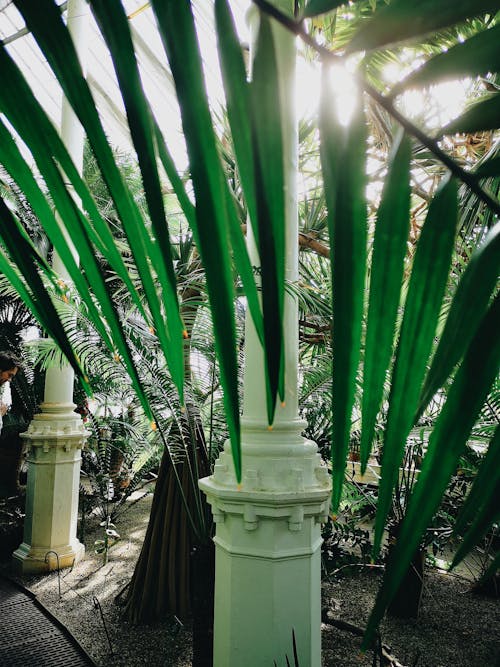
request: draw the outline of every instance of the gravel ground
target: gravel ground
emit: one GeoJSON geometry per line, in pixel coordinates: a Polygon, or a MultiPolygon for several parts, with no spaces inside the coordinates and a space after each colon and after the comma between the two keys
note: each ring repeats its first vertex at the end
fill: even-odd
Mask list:
{"type": "MultiPolygon", "coordinates": [[[[98,667],[134,667],[142,665],[153,667],[187,667],[191,666],[190,627],[174,619],[150,626],[135,627],[123,622],[114,598],[130,579],[139,553],[146,528],[152,499],[151,494],[137,502],[117,521],[117,529],[123,538],[111,549],[107,565],[93,550],[94,541],[101,537],[96,527],[86,535],[86,558],[74,570],[61,572],[61,595],[59,599],[57,573],[41,577],[26,577],[22,581],[54,615],[64,623],[94,660],[98,667]]],[[[426,584],[419,621],[401,621],[386,619],[381,628],[381,638],[387,653],[395,659],[382,664],[409,667],[500,667],[500,613],[498,601],[471,592],[469,583],[463,579],[429,570],[426,575],[426,584]]],[[[322,627],[323,667],[361,667],[373,665],[373,652],[360,656],[360,638],[351,632],[333,625],[339,620],[361,627],[365,623],[374,600],[381,576],[379,571],[360,569],[354,573],[323,583],[323,613],[325,622],[322,627]]]]}
{"type": "Polygon", "coordinates": [[[139,491],[133,496],[144,496],[118,517],[115,527],[122,538],[110,549],[108,563],[104,564],[102,555],[95,554],[94,542],[103,536],[97,520],[90,523],[85,538],[86,555],[84,559],[72,570],[61,570],[61,597],[59,597],[58,577],[56,572],[40,577],[25,577],[19,581],[37,595],[39,601],[66,626],[99,667],[133,667],[147,665],[151,667],[189,667],[191,663],[191,636],[189,627],[170,619],[151,626],[133,626],[123,621],[120,608],[115,602],[115,597],[126,585],[132,576],[146,530],[152,501],[152,494],[145,495],[139,491]]]}
{"type": "MultiPolygon", "coordinates": [[[[393,666],[402,665],[412,667],[498,667],[500,663],[500,611],[498,600],[478,595],[470,591],[470,582],[429,569],[425,575],[425,586],[418,620],[402,620],[386,617],[380,628],[381,641],[387,646],[387,652],[395,658],[393,666]]],[[[363,627],[371,610],[381,578],[381,573],[365,571],[324,585],[325,603],[330,609],[333,617],[363,627]]],[[[373,652],[368,652],[362,658],[359,653],[361,638],[356,638],[352,633],[324,624],[323,629],[323,666],[363,667],[373,665],[373,652]]]]}

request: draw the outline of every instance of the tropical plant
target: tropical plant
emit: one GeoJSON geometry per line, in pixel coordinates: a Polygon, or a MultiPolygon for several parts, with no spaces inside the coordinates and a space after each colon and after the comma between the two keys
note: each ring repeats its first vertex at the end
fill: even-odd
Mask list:
{"type": "MultiPolygon", "coordinates": [[[[394,553],[369,624],[365,643],[369,642],[418,542],[438,505],[497,372],[500,355],[498,332],[500,302],[496,290],[500,237],[500,224],[495,224],[472,255],[458,285],[434,356],[430,359],[451,262],[457,226],[457,182],[462,182],[497,217],[500,204],[482,175],[498,176],[498,160],[489,159],[477,173],[465,170],[436,140],[444,135],[498,130],[499,95],[495,87],[459,118],[436,131],[417,126],[402,113],[397,102],[410,87],[432,84],[443,76],[487,76],[499,69],[497,0],[431,3],[427,0],[353,3],[354,11],[345,13],[338,0],[313,0],[293,3],[298,15],[282,12],[265,0],[254,0],[261,13],[252,83],[247,81],[244,60],[226,0],[215,0],[216,27],[232,137],[241,183],[260,262],[260,295],[220,158],[206,94],[194,20],[189,1],[153,0],[151,4],[176,88],[189,159],[194,205],[188,197],[143,92],[127,18],[119,0],[90,0],[90,5],[112,56],[142,174],[150,222],[145,220],[120,175],[59,9],[52,0],[14,0],[83,126],[114,203],[132,255],[126,265],[112,235],[56,133],[3,44],[0,48],[0,111],[29,147],[61,217],[58,222],[5,122],[0,124],[0,160],[26,195],[75,284],[63,286],[36,250],[11,209],[0,199],[1,239],[0,267],[87,384],[46,287],[47,280],[70,299],[76,291],[106,345],[126,369],[147,414],[156,419],[125,335],[123,319],[110,298],[96,254],[102,255],[124,285],[144,321],[158,337],[171,377],[184,404],[184,336],[174,273],[174,251],[164,207],[156,157],[160,159],[191,228],[205,275],[237,480],[241,479],[237,344],[233,271],[238,272],[265,356],[268,423],[272,423],[277,396],[283,400],[283,308],[285,288],[285,224],[282,124],[276,94],[279,84],[271,25],[277,21],[301,38],[320,60],[324,72],[319,120],[323,182],[327,207],[332,269],[333,365],[332,384],[334,509],[340,501],[359,365],[367,271],[366,124],[361,102],[346,129],[331,111],[335,88],[328,74],[331,64],[357,59],[356,81],[362,93],[390,120],[393,148],[377,213],[370,273],[363,377],[361,464],[366,467],[387,373],[391,378],[375,535],[375,553],[380,545],[408,432],[438,389],[451,378],[447,398],[434,427],[394,553]],[[411,140],[437,158],[447,172],[431,200],[413,256],[405,259],[410,220],[411,140]],[[390,90],[374,81],[377,62],[409,42],[430,55],[424,65],[390,90]],[[323,44],[307,31],[307,21],[329,10],[335,13],[323,44]],[[63,231],[68,231],[78,247],[85,270],[79,271],[63,231]],[[445,53],[434,55],[441,30],[452,44],[445,53]],[[134,264],[141,283],[140,291],[129,277],[128,264],[134,264]],[[70,182],[83,203],[79,210],[65,183],[70,182]],[[400,329],[395,329],[399,308],[405,306],[400,329]],[[407,293],[402,290],[403,278],[410,273],[407,293]]],[[[479,510],[473,522],[469,505],[463,515],[464,545],[471,546],[495,516],[495,491],[498,484],[500,447],[494,437],[484,461],[493,482],[478,486],[487,473],[479,474],[471,493],[479,510]]]]}
{"type": "Polygon", "coordinates": [[[6,423],[15,423],[22,427],[27,425],[32,418],[37,409],[41,396],[43,374],[40,368],[36,368],[32,360],[23,345],[23,337],[30,328],[37,327],[37,322],[25,305],[8,287],[4,281],[0,281],[0,349],[13,351],[23,359],[23,371],[11,386],[12,396],[12,407],[6,423]]]}
{"type": "Polygon", "coordinates": [[[84,497],[82,505],[82,519],[85,507],[87,512],[93,511],[103,523],[115,523],[117,518],[130,507],[130,503],[124,504],[132,493],[154,479],[151,473],[157,471],[160,455],[154,446],[146,442],[139,425],[134,425],[123,415],[119,417],[97,418],[87,411],[86,427],[88,435],[85,448],[82,452],[82,478],[81,493],[84,497]]]}
{"type": "Polygon", "coordinates": [[[22,372],[18,373],[10,386],[11,392],[11,406],[3,421],[3,426],[0,438],[0,495],[4,496],[19,492],[19,486],[23,484],[23,445],[20,435],[26,428],[37,410],[43,394],[43,373],[40,367],[35,364],[23,345],[23,338],[29,330],[38,326],[37,321],[9,283],[0,276],[0,349],[11,351],[24,360],[22,372]]]}
{"type": "Polygon", "coordinates": [[[338,513],[333,517],[329,517],[323,529],[322,564],[327,577],[335,575],[353,566],[372,565],[372,537],[369,525],[373,520],[376,503],[376,495],[373,490],[365,486],[346,480],[343,491],[343,497],[340,504],[338,513]]]}

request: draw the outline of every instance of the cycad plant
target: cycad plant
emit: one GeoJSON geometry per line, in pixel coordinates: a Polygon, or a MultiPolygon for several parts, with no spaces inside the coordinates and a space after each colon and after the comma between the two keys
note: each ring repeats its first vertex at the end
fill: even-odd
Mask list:
{"type": "MultiPolygon", "coordinates": [[[[254,0],[261,14],[252,82],[247,80],[242,49],[237,38],[228,0],[214,0],[216,30],[231,133],[249,221],[259,254],[261,286],[259,293],[239,220],[223,171],[207,97],[191,3],[187,0],[150,0],[176,90],[188,155],[194,201],[187,194],[143,91],[126,12],[118,0],[90,0],[89,4],[112,57],[142,175],[149,219],[145,220],[120,175],[59,8],[52,0],[14,0],[83,126],[122,224],[130,252],[126,264],[110,231],[56,133],[3,44],[0,48],[0,110],[9,123],[0,122],[0,160],[25,194],[73,279],[73,286],[60,285],[7,205],[1,200],[0,267],[87,384],[46,287],[48,281],[68,298],[77,293],[105,344],[127,371],[146,412],[155,417],[124,330],[124,323],[109,294],[97,256],[104,256],[158,341],[182,405],[185,401],[183,339],[188,334],[180,312],[174,269],[176,259],[157,166],[161,162],[189,223],[204,271],[236,475],[241,480],[237,342],[235,319],[234,272],[238,273],[265,357],[268,421],[272,424],[277,397],[283,400],[283,309],[285,286],[285,230],[282,123],[276,92],[279,86],[272,26],[277,21],[304,40],[323,72],[319,121],[323,186],[328,210],[329,247],[332,266],[333,373],[332,380],[334,511],[340,500],[360,358],[365,296],[368,300],[362,407],[361,464],[366,467],[387,373],[391,376],[374,549],[379,547],[409,429],[438,389],[451,378],[446,401],[437,420],[367,634],[369,640],[443,494],[498,369],[500,355],[498,277],[500,225],[496,223],[472,255],[458,285],[435,354],[430,358],[448,278],[458,219],[458,183],[464,183],[495,217],[500,213],[500,205],[480,173],[465,170],[437,141],[446,134],[498,130],[500,97],[495,85],[459,118],[436,132],[415,125],[400,111],[399,100],[410,87],[430,85],[444,77],[489,77],[499,69],[497,0],[357,2],[346,12],[338,0],[293,1],[287,14],[265,0],[254,0]],[[392,149],[376,219],[367,296],[367,134],[363,98],[368,96],[391,122],[392,149]],[[405,259],[410,220],[410,185],[412,144],[422,146],[442,164],[446,173],[430,202],[412,260],[405,259]],[[328,70],[347,59],[355,62],[360,102],[347,128],[331,110],[335,88],[328,70]],[[425,64],[391,89],[373,77],[384,54],[397,59],[402,45],[413,47],[425,64]],[[57,218],[17,146],[12,127],[28,146],[61,217],[57,218]],[[308,21],[331,10],[320,44],[308,30],[308,21]],[[69,248],[65,230],[78,247],[84,271],[80,271],[69,248]],[[446,51],[434,55],[442,33],[450,43],[446,51]],[[131,264],[141,280],[139,289],[129,278],[131,264]],[[79,209],[66,185],[69,181],[82,202],[79,209]],[[400,329],[395,326],[400,308],[404,308],[400,329]],[[401,292],[404,277],[409,275],[407,293],[401,292]]],[[[475,487],[476,516],[464,513],[465,544],[472,544],[495,517],[495,490],[498,483],[498,439],[493,439],[485,461],[489,483],[475,487]]],[[[498,174],[498,159],[486,162],[489,176],[498,174]]]]}

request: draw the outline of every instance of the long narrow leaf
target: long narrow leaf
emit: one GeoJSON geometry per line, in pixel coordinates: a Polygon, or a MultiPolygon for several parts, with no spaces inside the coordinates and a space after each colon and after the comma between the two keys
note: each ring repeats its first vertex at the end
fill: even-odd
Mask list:
{"type": "MultiPolygon", "coordinates": [[[[132,383],[147,415],[150,414],[148,403],[127,344],[120,321],[107,289],[98,261],[86,235],[86,229],[83,222],[84,218],[64,184],[62,176],[52,156],[55,150],[63,162],[66,175],[70,173],[75,174],[79,185],[83,184],[74,166],[53,127],[32,95],[18,69],[0,44],[0,60],[4,72],[8,73],[5,79],[5,85],[0,88],[0,106],[20,135],[29,144],[38,166],[48,185],[49,189],[57,202],[61,218],[68,226],[68,233],[84,241],[78,248],[85,266],[86,279],[93,288],[113,337],[114,353],[120,356],[129,371],[132,383]],[[27,106],[32,111],[29,117],[25,112],[27,106]],[[10,89],[9,86],[15,87],[15,99],[10,89]],[[21,103],[26,99],[26,104],[21,103]]],[[[103,328],[98,318],[95,323],[98,328],[103,328]]],[[[108,343],[109,339],[103,331],[103,340],[108,343]]],[[[85,298],[85,290],[81,296],[85,298]]]]}
{"type": "Polygon", "coordinates": [[[158,124],[154,119],[154,129],[158,154],[183,212],[190,227],[194,226],[195,211],[194,207],[187,194],[186,190],[177,170],[174,161],[166,144],[158,124]]]}
{"type": "Polygon", "coordinates": [[[490,97],[475,104],[462,115],[441,129],[440,136],[444,134],[465,133],[472,133],[482,131],[494,130],[500,127],[500,93],[495,93],[490,97]]]}
{"type": "Polygon", "coordinates": [[[474,519],[478,508],[481,504],[495,497],[493,491],[500,478],[500,426],[497,426],[495,433],[488,446],[488,449],[480,466],[472,487],[461,509],[456,521],[454,528],[454,534],[462,534],[468,522],[474,519]]]}
{"type": "MultiPolygon", "coordinates": [[[[123,281],[141,314],[147,319],[142,302],[131,280],[122,258],[116,247],[112,234],[107,224],[101,217],[93,199],[68,155],[67,151],[59,136],[26,84],[21,74],[2,46],[1,51],[2,63],[1,68],[5,75],[3,81],[4,105],[15,109],[19,115],[22,109],[29,109],[29,113],[24,120],[22,133],[26,138],[35,135],[45,138],[45,153],[54,157],[61,166],[82,202],[82,208],[87,211],[95,227],[88,226],[88,233],[96,247],[106,257],[113,269],[123,281]]],[[[96,154],[102,169],[103,159],[106,167],[103,171],[104,179],[109,184],[116,181],[117,168],[103,131],[88,88],[83,78],[76,54],[70,40],[66,27],[61,20],[59,9],[51,13],[51,2],[42,9],[43,20],[40,24],[50,35],[54,32],[56,42],[52,44],[65,66],[72,68],[67,76],[76,90],[70,89],[73,95],[72,99],[78,108],[80,119],[86,128],[91,128],[90,135],[95,137],[91,144],[95,147],[101,145],[102,150],[98,149],[96,154]],[[65,44],[66,49],[58,51],[58,43],[65,44]]],[[[123,212],[126,198],[121,191],[114,200],[118,211],[123,212]]],[[[38,9],[41,3],[34,5],[30,2],[27,8],[38,9]]],[[[35,15],[35,28],[38,26],[35,15]]],[[[125,220],[134,217],[130,214],[125,220]]],[[[31,139],[25,139],[31,145],[31,139]]]]}
{"type": "MultiPolygon", "coordinates": [[[[44,165],[52,169],[49,159],[52,155],[61,166],[82,202],[82,207],[89,213],[94,226],[88,224],[86,218],[79,216],[86,229],[86,233],[98,251],[105,255],[111,266],[123,281],[141,313],[146,318],[141,300],[128,274],[127,269],[119,252],[115,246],[112,234],[107,224],[102,219],[93,200],[70,158],[58,134],[32,93],[18,68],[0,43],[0,68],[3,74],[2,86],[0,90],[0,105],[10,121],[31,148],[42,175],[46,175],[44,165]],[[25,112],[26,107],[30,109],[29,117],[25,112]]],[[[59,202],[60,189],[54,189],[50,191],[57,209],[61,207],[66,211],[63,218],[68,227],[72,227],[74,207],[67,207],[67,193],[63,191],[63,197],[59,202]]]]}
{"type": "Polygon", "coordinates": [[[250,219],[257,244],[259,237],[259,232],[257,222],[256,199],[253,168],[254,160],[252,145],[250,115],[250,88],[246,75],[245,65],[234,22],[227,0],[215,0],[215,13],[219,56],[227,105],[227,111],[233,140],[236,159],[250,219]]]}
{"type": "MultiPolygon", "coordinates": [[[[86,279],[87,273],[83,273],[77,263],[73,253],[73,249],[69,246],[66,235],[60,227],[55,216],[15,143],[4,125],[0,120],[0,161],[11,175],[28,198],[33,209],[75,285],[104,341],[112,349],[112,344],[109,338],[108,332],[102,324],[101,316],[96,307],[86,279]]],[[[81,249],[88,244],[88,239],[81,231],[78,224],[73,224],[72,229],[72,237],[73,245],[81,249]]],[[[71,206],[67,218],[71,215],[71,206]]],[[[54,199],[58,200],[57,194],[54,199]]]]}
{"type": "Polygon", "coordinates": [[[474,170],[474,174],[479,178],[496,177],[500,176],[500,156],[496,156],[487,160],[481,164],[474,170]]]}
{"type": "MultiPolygon", "coordinates": [[[[330,73],[330,69],[323,65],[321,75],[321,90],[319,123],[320,133],[320,157],[325,189],[325,198],[329,214],[328,219],[330,238],[333,238],[333,223],[336,201],[338,172],[341,168],[341,161],[344,150],[345,138],[345,132],[332,108],[332,102],[335,94],[330,73]]],[[[333,259],[333,249],[330,245],[330,258],[333,259]]]]}
{"type": "MultiPolygon", "coordinates": [[[[215,0],[215,14],[219,55],[227,104],[227,111],[239,174],[248,210],[248,214],[255,239],[259,244],[259,233],[254,176],[254,158],[251,132],[250,113],[251,109],[250,86],[246,79],[245,65],[234,22],[227,0],[215,0]]],[[[237,220],[230,212],[231,228],[231,237],[234,243],[235,262],[242,279],[250,313],[260,341],[264,345],[262,313],[257,294],[255,280],[251,271],[250,260],[242,242],[241,235],[236,228],[237,220]]]]}
{"type": "Polygon", "coordinates": [[[328,95],[331,91],[325,76],[320,125],[322,148],[321,154],[322,168],[325,185],[331,243],[333,310],[333,373],[332,386],[333,418],[332,437],[333,483],[332,507],[334,512],[340,500],[350,435],[351,417],[354,400],[356,375],[360,356],[361,332],[366,264],[366,244],[367,240],[365,186],[366,182],[365,158],[366,126],[360,103],[344,140],[341,129],[332,116],[332,102],[328,95]]]}
{"type": "Polygon", "coordinates": [[[392,377],[386,428],[383,446],[382,468],[374,536],[374,555],[379,551],[388,511],[390,507],[392,495],[407,438],[415,417],[420,391],[437,324],[451,261],[457,218],[457,186],[455,180],[449,180],[438,191],[432,201],[417,246],[392,377]]]}
{"type": "Polygon", "coordinates": [[[500,340],[498,333],[500,326],[500,296],[497,296],[484,319],[468,351],[449,391],[447,400],[433,430],[415,489],[410,499],[406,515],[401,527],[397,543],[391,557],[382,586],[367,625],[363,646],[368,646],[379,623],[406,570],[415,551],[441,500],[446,487],[455,469],[475,421],[499,370],[500,358],[500,340]]]}
{"type": "MultiPolygon", "coordinates": [[[[0,273],[10,284],[15,291],[34,316],[45,331],[49,332],[50,327],[54,325],[54,320],[45,322],[46,316],[44,311],[40,309],[38,300],[34,296],[23,279],[24,277],[20,270],[14,263],[8,252],[8,243],[3,238],[0,243],[0,273]]],[[[51,336],[56,340],[58,336],[53,334],[57,328],[57,323],[51,336]]],[[[66,333],[62,330],[62,339],[66,333]]],[[[77,373],[78,377],[80,377],[80,372],[77,373]]]]}
{"type": "MultiPolygon", "coordinates": [[[[87,393],[91,393],[87,380],[80,366],[79,362],[65,333],[56,310],[39,274],[37,264],[44,266],[44,262],[38,255],[33,245],[20,226],[2,198],[0,198],[0,220],[2,227],[2,239],[10,255],[24,277],[32,292],[32,297],[26,289],[21,292],[25,298],[28,297],[30,305],[42,325],[58,344],[61,350],[75,371],[87,393]]],[[[45,271],[50,272],[49,266],[45,266],[45,271]]]]}
{"type": "Polygon", "coordinates": [[[483,242],[472,254],[453,299],[443,332],[422,390],[417,418],[422,414],[425,408],[436,392],[447,379],[469,345],[486,310],[490,299],[496,288],[500,266],[500,223],[497,223],[490,231],[483,242]]]}
{"type": "MultiPolygon", "coordinates": [[[[230,225],[231,244],[233,249],[235,263],[242,280],[249,310],[254,322],[259,339],[263,344],[263,332],[262,315],[254,276],[237,216],[231,200],[229,191],[226,187],[226,200],[228,204],[228,214],[230,225]]],[[[155,123],[155,133],[158,145],[158,150],[160,158],[187,220],[191,228],[196,224],[194,219],[195,213],[194,207],[187,195],[157,123],[155,123]]],[[[247,205],[251,207],[250,201],[255,199],[255,195],[249,194],[249,189],[254,187],[252,178],[248,184],[241,174],[246,168],[250,168],[250,176],[252,175],[253,158],[248,156],[243,147],[243,157],[240,156],[240,176],[245,182],[244,188],[247,205]]],[[[235,30],[233,23],[225,13],[227,7],[220,8],[221,2],[216,2],[216,8],[222,15],[220,32],[225,35],[235,30]]],[[[233,121],[232,126],[235,146],[246,145],[244,137],[246,129],[233,121]]],[[[234,54],[231,50],[230,66],[238,57],[242,58],[241,50],[234,34],[231,47],[237,49],[234,54]]],[[[245,94],[240,89],[234,96],[236,103],[245,95],[248,103],[248,92],[245,88],[245,94]]],[[[232,120],[231,106],[229,99],[231,93],[226,88],[226,97],[228,97],[228,116],[232,120]]],[[[249,110],[247,105],[243,111],[248,116],[249,110]]],[[[245,75],[243,67],[243,80],[245,75]]],[[[222,52],[226,53],[225,47],[222,52]]],[[[237,150],[237,154],[242,152],[237,150]]]]}
{"type": "MultiPolygon", "coordinates": [[[[161,302],[158,297],[155,281],[149,256],[156,254],[152,250],[153,243],[146,226],[132,197],[125,185],[115,162],[90,92],[88,85],[83,76],[74,46],[68,31],[60,16],[59,8],[50,0],[41,0],[35,4],[22,0],[15,0],[16,5],[39,44],[61,85],[65,94],[85,129],[99,166],[123,225],[143,286],[156,330],[163,331],[166,325],[161,302]]],[[[71,163],[61,162],[63,169],[69,176],[79,195],[78,182],[71,170],[71,163]]],[[[183,374],[177,376],[178,390],[182,394],[183,374]]],[[[127,364],[131,363],[130,355],[123,350],[124,360],[127,364]]],[[[172,343],[182,353],[181,340],[172,343]]],[[[60,144],[54,143],[59,150],[58,157],[65,157],[60,150],[60,144]]],[[[177,365],[173,368],[174,379],[177,365]]],[[[168,347],[166,353],[168,358],[168,347]]]]}
{"type": "Polygon", "coordinates": [[[236,351],[236,340],[233,299],[234,293],[227,239],[228,232],[223,177],[205,91],[200,54],[195,32],[193,15],[187,2],[153,0],[152,4],[175,83],[181,110],[183,127],[186,139],[192,179],[196,198],[196,221],[193,232],[205,269],[214,327],[217,353],[219,361],[234,462],[237,480],[241,480],[241,462],[236,351]]]}
{"type": "Polygon", "coordinates": [[[383,394],[385,376],[391,359],[397,312],[399,304],[410,218],[410,169],[411,147],[409,139],[401,134],[395,144],[383,190],[381,202],[378,210],[372,259],[363,381],[362,416],[362,434],[360,447],[361,469],[364,474],[370,452],[374,429],[383,394]]]}
{"type": "Polygon", "coordinates": [[[420,36],[430,32],[456,24],[474,16],[498,11],[498,0],[441,0],[437,3],[433,0],[396,0],[377,12],[371,21],[367,22],[355,35],[347,47],[348,53],[360,50],[366,51],[420,36]]]}
{"type": "Polygon", "coordinates": [[[426,63],[403,80],[395,85],[391,91],[391,98],[397,95],[402,91],[411,87],[424,86],[437,83],[444,80],[456,78],[473,77],[500,70],[500,24],[473,36],[465,41],[430,59],[426,63]]]}
{"type": "Polygon", "coordinates": [[[500,496],[500,481],[497,468],[493,473],[496,481],[491,494],[487,501],[483,501],[481,507],[476,513],[473,524],[464,536],[459,548],[455,554],[451,564],[450,569],[456,567],[473,548],[480,543],[486,532],[500,520],[500,506],[498,500],[500,496]]]}
{"type": "Polygon", "coordinates": [[[255,169],[254,173],[257,207],[258,231],[258,245],[262,283],[262,302],[264,330],[267,390],[267,411],[269,424],[273,421],[277,395],[284,401],[283,325],[285,258],[285,236],[284,165],[280,89],[276,57],[270,21],[263,15],[260,22],[251,89],[252,121],[252,139],[255,169]]]}
{"type": "Polygon", "coordinates": [[[183,328],[180,317],[168,224],[165,214],[161,186],[156,164],[154,129],[152,117],[143,91],[127,18],[121,3],[117,0],[91,0],[91,6],[110,51],[127,113],[128,123],[141,170],[143,186],[155,238],[148,245],[148,253],[158,277],[157,288],[163,295],[166,326],[157,327],[157,334],[162,344],[174,382],[181,391],[184,370],[182,350],[183,328]]]}
{"type": "Polygon", "coordinates": [[[251,315],[259,342],[264,346],[264,339],[262,313],[253,268],[251,264],[244,236],[242,234],[240,221],[237,215],[233,198],[229,190],[230,189],[226,189],[226,202],[230,236],[234,262],[238,269],[247,302],[248,310],[251,315]]]}

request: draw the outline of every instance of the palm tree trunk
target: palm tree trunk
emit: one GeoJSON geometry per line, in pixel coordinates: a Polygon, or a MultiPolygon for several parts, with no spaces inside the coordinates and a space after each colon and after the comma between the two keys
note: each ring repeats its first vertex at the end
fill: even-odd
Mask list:
{"type": "MultiPolygon", "coordinates": [[[[167,614],[173,614],[182,618],[187,617],[196,606],[191,603],[191,591],[198,586],[199,578],[191,579],[191,568],[190,555],[195,547],[204,550],[206,540],[196,537],[185,506],[194,517],[196,504],[202,502],[202,512],[209,518],[210,513],[204,497],[197,489],[197,479],[209,474],[209,464],[202,427],[195,409],[191,409],[194,426],[190,425],[188,409],[178,426],[183,432],[183,441],[189,443],[187,455],[190,461],[173,462],[167,448],[161,460],[152,506],[150,520],[141,552],[128,592],[124,616],[133,623],[152,622],[167,614]],[[196,461],[192,452],[196,451],[196,461]]],[[[181,296],[181,315],[186,327],[187,341],[184,350],[184,371],[186,383],[191,383],[190,348],[189,343],[201,296],[200,288],[186,287],[181,296]]],[[[188,269],[188,273],[200,268],[199,258],[195,256],[188,269]]],[[[203,567],[198,554],[196,568],[203,567]]],[[[208,622],[212,633],[213,613],[208,622]]],[[[214,576],[208,565],[207,576],[214,576]]]]}
{"type": "MultiPolygon", "coordinates": [[[[408,618],[418,618],[423,589],[425,565],[426,551],[424,547],[418,547],[414,553],[407,570],[387,610],[390,615],[394,617],[403,619],[408,618]]],[[[399,531],[399,526],[397,526],[390,531],[389,538],[390,545],[389,552],[393,548],[397,540],[397,536],[399,531]]]]}
{"type": "MultiPolygon", "coordinates": [[[[148,527],[141,552],[129,588],[124,613],[126,618],[133,623],[148,623],[170,614],[185,618],[189,616],[192,608],[190,578],[190,555],[194,546],[198,541],[192,529],[179,487],[179,482],[192,514],[196,502],[191,473],[187,462],[173,464],[167,450],[161,461],[148,527]]],[[[198,465],[201,473],[207,470],[204,455],[200,456],[198,448],[198,465]]]]}

